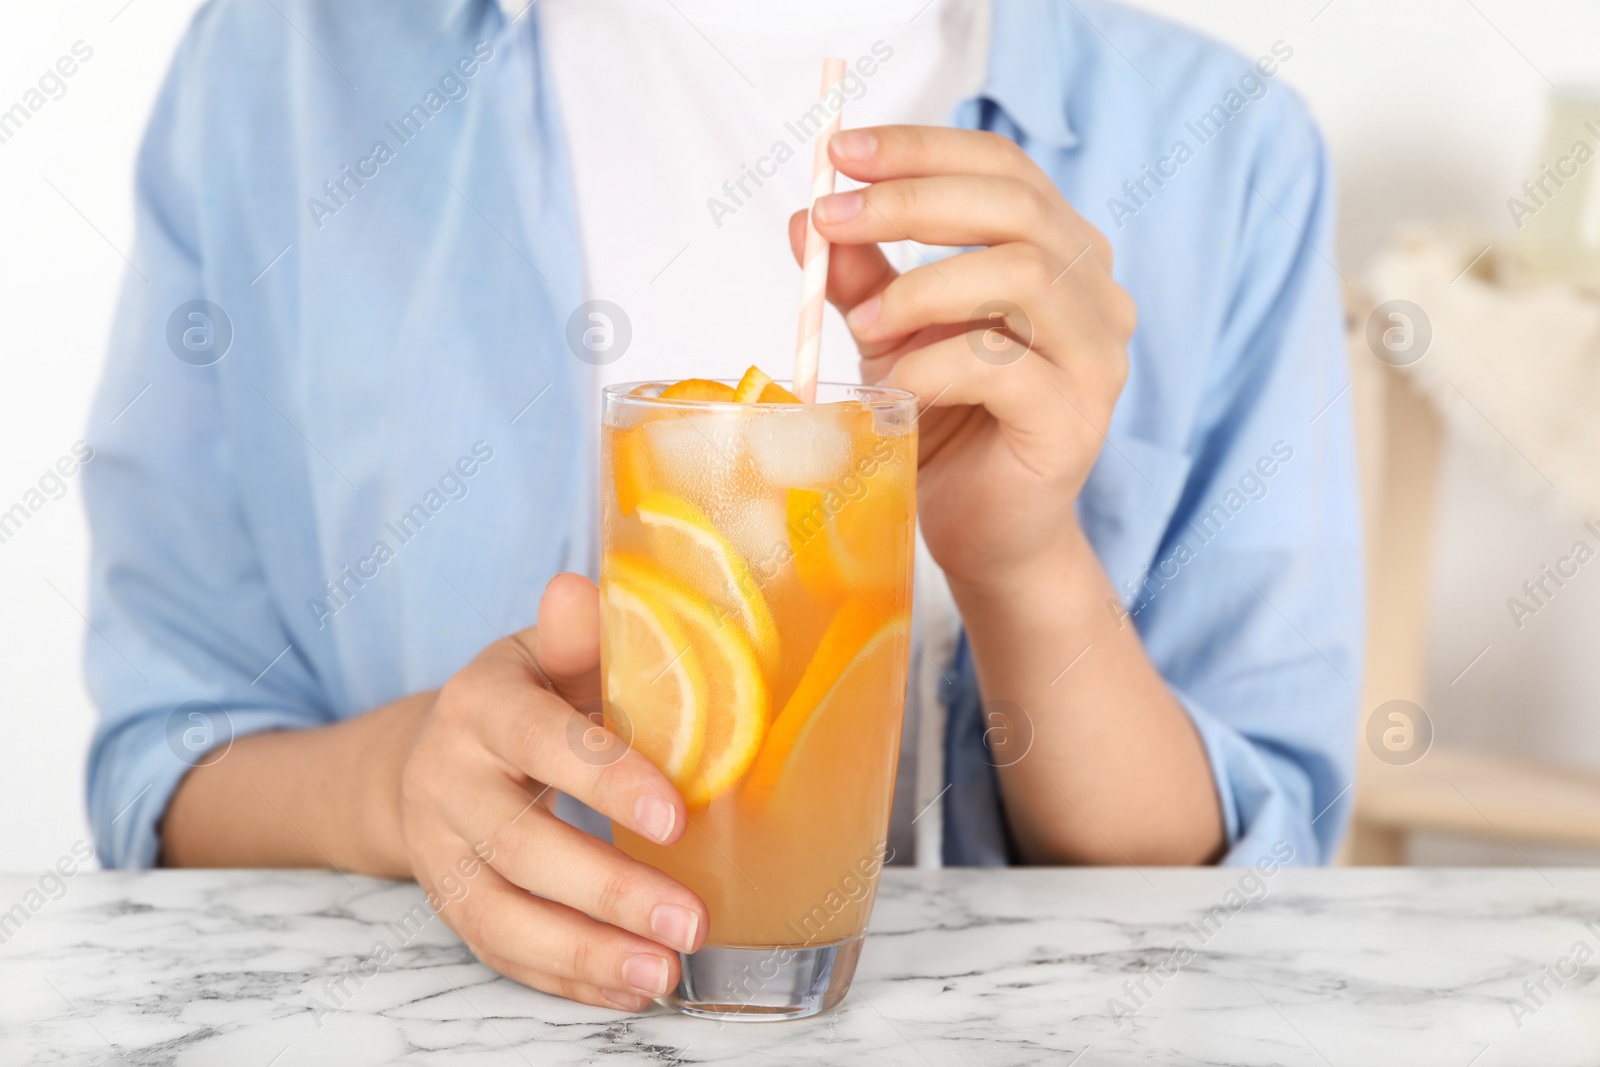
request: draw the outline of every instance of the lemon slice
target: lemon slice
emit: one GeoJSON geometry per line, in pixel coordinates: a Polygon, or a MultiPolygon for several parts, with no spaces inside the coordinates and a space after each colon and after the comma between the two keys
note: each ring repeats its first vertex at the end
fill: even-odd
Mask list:
{"type": "Polygon", "coordinates": [[[603,674],[607,707],[613,729],[648,758],[681,789],[700,759],[705,739],[707,692],[698,652],[673,613],[646,590],[608,577],[603,588],[604,618],[603,674]]]}
{"type": "Polygon", "coordinates": [[[903,708],[907,673],[909,620],[902,612],[886,618],[867,598],[857,595],[845,601],[831,622],[798,685],[771,727],[746,781],[744,798],[756,806],[768,806],[790,781],[802,783],[824,778],[868,773],[866,762],[876,758],[895,759],[898,754],[881,734],[899,732],[900,714],[887,714],[884,708],[903,708]]]}
{"type": "Polygon", "coordinates": [[[736,548],[714,527],[703,511],[687,499],[658,491],[646,491],[636,502],[637,515],[646,528],[652,556],[670,568],[674,577],[707,600],[719,615],[736,619],[750,639],[762,668],[769,671],[777,667],[779,644],[777,626],[756,577],[736,548]]]}
{"type": "Polygon", "coordinates": [[[738,784],[754,760],[765,734],[769,715],[769,698],[753,646],[737,623],[722,620],[704,600],[676,587],[648,561],[637,557],[613,556],[606,561],[607,573],[623,585],[674,617],[697,656],[704,675],[707,695],[703,747],[699,762],[680,787],[686,802],[692,808],[703,807],[738,784]]]}

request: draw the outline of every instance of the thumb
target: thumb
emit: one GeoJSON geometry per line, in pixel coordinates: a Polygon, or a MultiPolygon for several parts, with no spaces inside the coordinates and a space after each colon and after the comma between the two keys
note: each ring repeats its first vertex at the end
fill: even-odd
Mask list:
{"type": "Polygon", "coordinates": [[[601,618],[598,587],[587,578],[573,573],[560,573],[548,583],[539,605],[535,652],[538,663],[560,696],[576,707],[599,699],[600,634],[601,618]]]}

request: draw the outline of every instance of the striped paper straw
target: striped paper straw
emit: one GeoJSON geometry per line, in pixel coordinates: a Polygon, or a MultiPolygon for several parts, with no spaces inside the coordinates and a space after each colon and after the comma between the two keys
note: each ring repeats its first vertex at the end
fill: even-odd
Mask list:
{"type": "MultiPolygon", "coordinates": [[[[815,401],[826,285],[829,263],[829,244],[816,229],[808,209],[804,252],[802,296],[795,361],[794,390],[801,402],[810,403],[815,401]]],[[[811,193],[812,203],[834,191],[836,173],[828,153],[828,141],[841,127],[842,102],[841,109],[816,136],[811,193]]],[[[824,59],[820,96],[825,101],[829,91],[835,89],[845,74],[845,61],[840,58],[824,59]]]]}

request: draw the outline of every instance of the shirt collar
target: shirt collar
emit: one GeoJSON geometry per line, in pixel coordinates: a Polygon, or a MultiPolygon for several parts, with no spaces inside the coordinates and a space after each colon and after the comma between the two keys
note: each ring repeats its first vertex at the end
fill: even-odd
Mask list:
{"type": "MultiPolygon", "coordinates": [[[[508,23],[525,13],[538,0],[494,0],[505,20],[508,23]]],[[[482,0],[450,0],[445,9],[444,23],[448,24],[458,18],[466,8],[482,0]]]]}
{"type": "Polygon", "coordinates": [[[994,102],[1030,139],[1056,148],[1072,148],[1079,140],[1068,119],[1071,73],[1077,65],[1070,53],[1071,28],[1061,6],[1051,0],[995,0],[991,6],[992,15],[987,75],[976,97],[994,102]]]}

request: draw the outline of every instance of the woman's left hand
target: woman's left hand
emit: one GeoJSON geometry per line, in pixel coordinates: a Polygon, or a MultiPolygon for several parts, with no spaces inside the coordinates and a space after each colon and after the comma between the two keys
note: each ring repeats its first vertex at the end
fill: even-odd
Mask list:
{"type": "MultiPolygon", "coordinates": [[[[1112,279],[1110,242],[1083,219],[1017,144],[995,133],[929,127],[889,126],[843,131],[828,146],[838,171],[868,186],[817,199],[813,213],[819,232],[833,244],[827,298],[845,314],[861,355],[863,381],[912,391],[925,407],[920,424],[919,515],[928,547],[955,587],[986,588],[1026,581],[1039,563],[1059,563],[1076,533],[1074,502],[1102,446],[1128,370],[1126,347],[1137,321],[1133,299],[1112,279]],[[877,244],[909,239],[926,245],[983,246],[899,275],[877,244]]],[[[791,218],[790,239],[798,260],[804,245],[805,211],[791,218]]]]}

